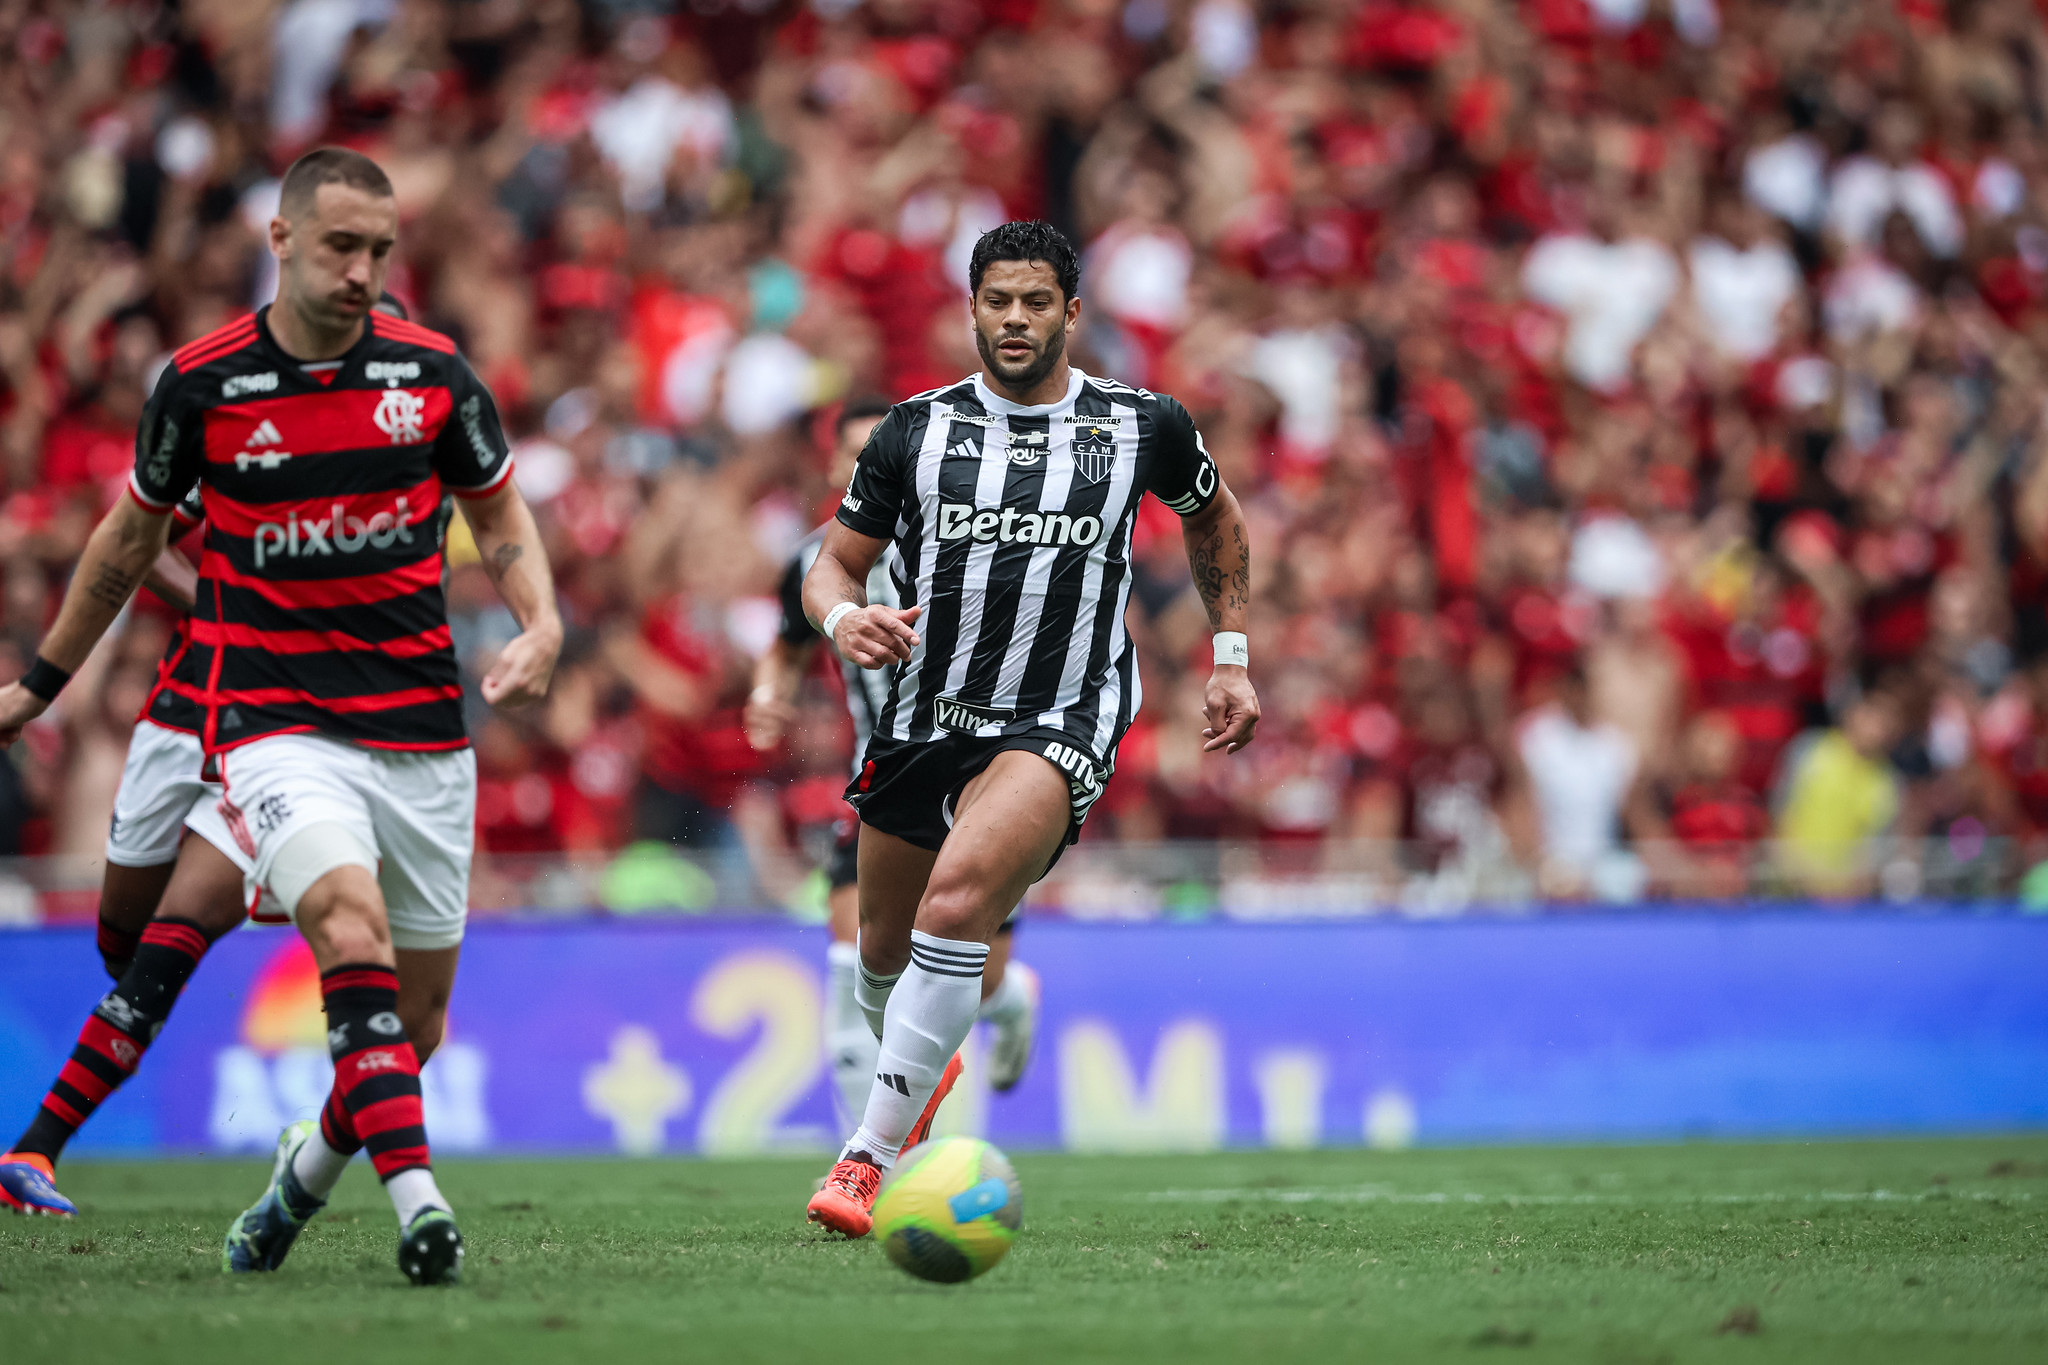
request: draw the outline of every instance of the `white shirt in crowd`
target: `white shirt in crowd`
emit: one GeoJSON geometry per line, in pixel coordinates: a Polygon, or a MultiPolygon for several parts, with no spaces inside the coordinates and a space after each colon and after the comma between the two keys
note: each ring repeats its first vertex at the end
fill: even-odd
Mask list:
{"type": "Polygon", "coordinates": [[[1694,300],[1718,350],[1743,361],[1759,360],[1776,348],[1782,311],[1801,291],[1801,274],[1792,253],[1780,242],[1765,240],[1743,250],[1720,237],[1701,237],[1692,244],[1689,254],[1694,300]]]}
{"type": "Polygon", "coordinates": [[[1516,739],[1537,806],[1546,862],[1557,868],[1590,875],[1602,859],[1617,848],[1621,812],[1637,770],[1638,758],[1634,744],[1621,729],[1604,722],[1582,727],[1563,708],[1553,705],[1538,710],[1523,723],[1516,739]]]}
{"type": "Polygon", "coordinates": [[[1963,226],[1949,183],[1932,167],[1922,162],[1895,168],[1873,157],[1861,156],[1848,159],[1834,171],[1829,187],[1827,226],[1851,247],[1875,244],[1885,221],[1895,210],[1905,213],[1930,251],[1944,259],[1957,256],[1963,243],[1963,226]]]}
{"type": "Polygon", "coordinates": [[[1581,384],[1611,392],[1627,382],[1634,348],[1648,335],[1677,291],[1681,274],[1674,254],[1663,244],[1645,237],[1607,243],[1585,234],[1555,234],[1537,241],[1523,264],[1523,284],[1530,297],[1563,313],[1569,321],[1563,362],[1581,384]]]}
{"type": "Polygon", "coordinates": [[[1743,192],[1750,201],[1790,225],[1810,232],[1820,227],[1827,205],[1825,178],[1828,154],[1818,140],[1808,135],[1795,133],[1750,151],[1743,166],[1743,192]]]}

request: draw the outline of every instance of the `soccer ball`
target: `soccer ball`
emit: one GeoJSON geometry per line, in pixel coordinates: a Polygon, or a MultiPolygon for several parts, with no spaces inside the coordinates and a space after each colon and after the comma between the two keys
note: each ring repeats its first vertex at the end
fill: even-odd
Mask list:
{"type": "Polygon", "coordinates": [[[1021,1186],[1010,1162],[997,1148],[979,1139],[956,1136],[933,1140],[907,1150],[899,1158],[873,1208],[873,1232],[891,1260],[911,1274],[930,1281],[953,1283],[969,1280],[993,1268],[1009,1250],[1021,1225],[1021,1186]]]}

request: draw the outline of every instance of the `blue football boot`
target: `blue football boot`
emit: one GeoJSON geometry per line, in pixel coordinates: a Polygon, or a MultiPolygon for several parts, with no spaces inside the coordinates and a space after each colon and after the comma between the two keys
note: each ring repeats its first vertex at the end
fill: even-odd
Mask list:
{"type": "Polygon", "coordinates": [[[315,1122],[305,1119],[287,1126],[279,1136],[270,1184],[261,1198],[233,1222],[225,1238],[222,1260],[224,1273],[239,1274],[272,1271],[280,1268],[302,1228],[326,1203],[305,1190],[292,1171],[293,1157],[318,1130],[315,1122]]]}

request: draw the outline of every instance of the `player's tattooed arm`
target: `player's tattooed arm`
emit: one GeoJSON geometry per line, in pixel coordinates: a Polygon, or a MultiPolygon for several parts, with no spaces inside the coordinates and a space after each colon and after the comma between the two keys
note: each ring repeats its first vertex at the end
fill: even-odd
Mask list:
{"type": "MultiPolygon", "coordinates": [[[[91,533],[66,591],[56,619],[38,647],[37,655],[68,674],[78,671],[169,540],[171,516],[148,511],[133,497],[122,497],[91,533]]],[[[0,748],[12,743],[23,724],[41,714],[48,704],[16,683],[0,688],[0,748]]]]}
{"type": "Polygon", "coordinates": [[[1183,533],[1196,590],[1203,601],[1212,630],[1243,631],[1250,604],[1250,550],[1242,513],[1233,495],[1226,488],[1207,509],[1183,521],[1183,533]]]}
{"type": "Polygon", "coordinates": [[[523,630],[505,646],[485,677],[481,688],[485,700],[495,706],[516,706],[536,702],[546,695],[564,636],[550,568],[532,512],[509,479],[488,495],[460,500],[461,507],[475,539],[483,567],[523,630]]]}
{"type": "MultiPolygon", "coordinates": [[[[1228,488],[1222,488],[1209,506],[1183,520],[1183,533],[1193,577],[1213,631],[1246,632],[1251,593],[1249,540],[1241,508],[1228,488]]],[[[1261,711],[1247,668],[1237,664],[1217,664],[1205,689],[1204,752],[1235,752],[1251,742],[1261,711]]]]}

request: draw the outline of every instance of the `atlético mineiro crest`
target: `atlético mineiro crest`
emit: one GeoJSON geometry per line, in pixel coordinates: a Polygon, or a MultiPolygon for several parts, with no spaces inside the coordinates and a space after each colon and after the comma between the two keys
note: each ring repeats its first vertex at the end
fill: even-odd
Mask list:
{"type": "Polygon", "coordinates": [[[1076,472],[1085,482],[1098,483],[1108,478],[1114,468],[1116,456],[1116,431],[1109,426],[1076,425],[1072,428],[1071,447],[1076,472]]]}
{"type": "Polygon", "coordinates": [[[409,444],[419,442],[424,437],[424,415],[426,403],[425,397],[402,389],[391,388],[381,392],[372,419],[377,428],[388,436],[393,444],[409,444]]]}

